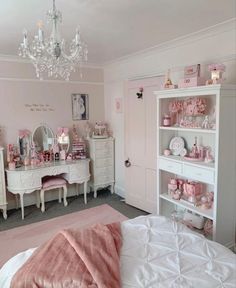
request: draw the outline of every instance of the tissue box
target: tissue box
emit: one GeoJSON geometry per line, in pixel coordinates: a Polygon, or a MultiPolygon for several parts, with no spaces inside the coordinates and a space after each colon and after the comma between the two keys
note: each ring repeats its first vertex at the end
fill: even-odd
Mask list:
{"type": "Polygon", "coordinates": [[[193,87],[198,86],[205,85],[205,79],[201,77],[188,77],[190,78],[186,78],[179,80],[178,87],[181,88],[193,87]]]}

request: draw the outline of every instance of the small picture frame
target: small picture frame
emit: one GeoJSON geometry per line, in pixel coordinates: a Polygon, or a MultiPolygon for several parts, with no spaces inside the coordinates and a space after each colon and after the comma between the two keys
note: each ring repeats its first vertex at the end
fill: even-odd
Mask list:
{"type": "Polygon", "coordinates": [[[72,118],[74,121],[79,120],[88,120],[89,118],[89,99],[88,94],[84,94],[74,93],[71,95],[72,105],[72,118]]]}

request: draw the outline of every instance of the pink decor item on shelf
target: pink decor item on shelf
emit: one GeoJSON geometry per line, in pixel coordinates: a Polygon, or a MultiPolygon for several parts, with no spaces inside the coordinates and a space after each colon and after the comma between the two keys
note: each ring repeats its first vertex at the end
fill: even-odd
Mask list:
{"type": "Polygon", "coordinates": [[[200,77],[200,64],[195,64],[197,65],[186,66],[184,69],[184,76],[185,78],[200,77]]]}
{"type": "Polygon", "coordinates": [[[171,125],[171,117],[167,114],[165,114],[163,118],[163,126],[166,127],[170,127],[171,125]]]}
{"type": "Polygon", "coordinates": [[[190,181],[183,183],[183,194],[187,201],[191,202],[192,203],[196,204],[199,199],[199,197],[202,193],[202,184],[198,182],[190,181]]]}
{"type": "Polygon", "coordinates": [[[208,65],[208,69],[211,73],[211,79],[210,79],[206,81],[206,85],[217,84],[221,84],[223,81],[222,75],[225,70],[225,65],[223,64],[219,64],[215,63],[217,64],[212,64],[208,65]]]}
{"type": "Polygon", "coordinates": [[[200,76],[200,64],[198,64],[194,65],[185,67],[184,72],[184,78],[179,80],[178,86],[180,87],[178,88],[184,88],[200,86],[205,84],[205,79],[201,77],[200,76]]]}
{"type": "Polygon", "coordinates": [[[214,199],[214,192],[206,192],[200,199],[200,208],[205,209],[211,209],[213,205],[214,199]]]}
{"type": "Polygon", "coordinates": [[[192,77],[190,78],[186,78],[179,80],[178,87],[181,88],[185,88],[192,87],[201,86],[205,85],[205,79],[201,77],[192,77]]]}
{"type": "Polygon", "coordinates": [[[194,98],[190,98],[186,99],[183,103],[183,106],[185,113],[186,116],[200,116],[205,114],[206,106],[206,99],[201,97],[192,97],[194,98]]]}

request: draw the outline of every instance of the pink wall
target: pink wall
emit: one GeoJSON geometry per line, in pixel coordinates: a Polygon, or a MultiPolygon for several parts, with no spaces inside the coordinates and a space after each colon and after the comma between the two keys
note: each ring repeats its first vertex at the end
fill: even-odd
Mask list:
{"type": "Polygon", "coordinates": [[[33,131],[36,126],[43,122],[46,123],[55,131],[58,126],[64,126],[71,127],[74,123],[78,125],[81,131],[85,121],[72,121],[71,96],[72,93],[84,93],[89,94],[89,121],[94,122],[98,120],[104,120],[104,100],[103,73],[102,69],[95,69],[89,68],[83,70],[83,78],[77,77],[79,81],[75,81],[78,74],[73,75],[74,80],[69,82],[48,80],[40,81],[35,78],[34,72],[30,64],[0,61],[0,126],[2,131],[0,140],[0,144],[15,143],[17,138],[19,129],[26,128],[33,131]],[[27,106],[28,104],[45,105],[50,105],[53,111],[47,111],[41,112],[31,111],[27,106]]]}

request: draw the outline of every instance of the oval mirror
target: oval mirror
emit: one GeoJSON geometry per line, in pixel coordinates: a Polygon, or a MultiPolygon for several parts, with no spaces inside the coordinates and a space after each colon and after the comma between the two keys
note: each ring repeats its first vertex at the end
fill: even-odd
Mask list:
{"type": "Polygon", "coordinates": [[[31,143],[31,132],[29,130],[25,129],[23,130],[19,130],[19,134],[17,142],[19,147],[19,152],[21,159],[25,159],[24,158],[29,156],[31,143]]]}
{"type": "Polygon", "coordinates": [[[59,127],[57,133],[57,141],[60,148],[60,150],[64,150],[64,151],[68,152],[70,144],[69,131],[69,129],[65,127],[59,127]]]}
{"type": "Polygon", "coordinates": [[[41,124],[40,126],[36,127],[33,133],[32,138],[35,145],[35,148],[37,152],[40,152],[49,150],[53,148],[54,142],[55,137],[53,132],[52,129],[45,124],[41,124]]]}

